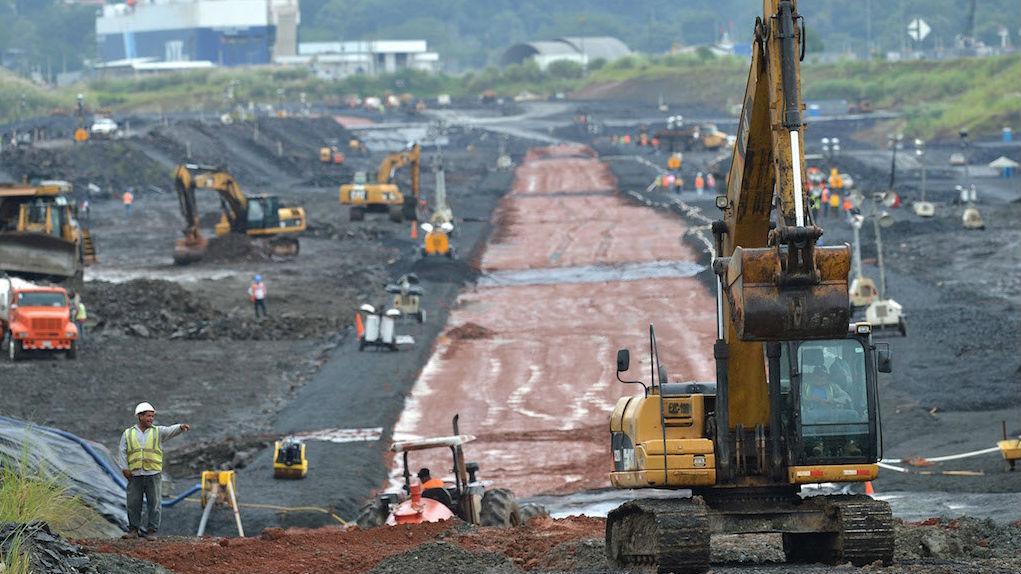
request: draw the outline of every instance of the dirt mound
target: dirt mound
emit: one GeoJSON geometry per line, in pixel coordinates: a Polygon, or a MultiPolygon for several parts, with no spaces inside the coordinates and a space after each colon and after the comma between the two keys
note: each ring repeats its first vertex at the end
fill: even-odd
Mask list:
{"type": "Polygon", "coordinates": [[[419,525],[344,531],[337,528],[270,530],[262,537],[252,538],[164,540],[154,543],[146,541],[104,541],[95,543],[94,551],[119,554],[157,563],[179,574],[221,574],[225,572],[243,572],[247,574],[304,574],[308,572],[341,572],[355,574],[369,571],[386,558],[400,554],[443,536],[452,527],[448,522],[419,525]]]}
{"type": "Polygon", "coordinates": [[[330,316],[309,317],[292,315],[271,316],[258,321],[246,314],[239,316],[219,310],[178,284],[168,281],[140,279],[122,283],[88,282],[82,293],[92,315],[98,322],[92,330],[98,334],[120,334],[139,338],[206,340],[222,339],[241,340],[271,340],[300,339],[329,336],[344,328],[343,320],[330,316]]]}
{"type": "Polygon", "coordinates": [[[1015,523],[1007,525],[998,524],[993,521],[965,517],[956,519],[938,518],[930,519],[920,523],[899,525],[897,529],[896,554],[898,559],[975,557],[973,558],[1008,558],[1017,556],[1021,550],[1021,524],[1015,523]]]}
{"type": "MultiPolygon", "coordinates": [[[[558,520],[545,517],[533,519],[526,525],[507,530],[483,528],[458,536],[456,540],[459,545],[475,552],[496,553],[507,557],[517,566],[525,570],[551,570],[572,569],[571,564],[600,567],[606,565],[598,558],[593,558],[586,544],[579,547],[580,541],[601,538],[605,533],[605,520],[600,518],[574,517],[558,520]]],[[[602,545],[600,541],[598,554],[602,555],[602,545]]]]}
{"type": "Polygon", "coordinates": [[[266,261],[270,259],[268,248],[263,242],[253,240],[245,235],[232,233],[222,236],[210,238],[206,253],[203,258],[203,262],[253,262],[266,261]]]}
{"type": "Polygon", "coordinates": [[[446,336],[453,340],[491,339],[496,333],[484,327],[474,323],[469,322],[447,331],[446,336]]]}
{"type": "Polygon", "coordinates": [[[373,574],[405,574],[411,572],[418,574],[513,574],[521,571],[501,555],[490,553],[477,554],[445,541],[437,541],[428,543],[383,561],[370,571],[373,574]]]}
{"type": "Polygon", "coordinates": [[[48,574],[82,574],[95,572],[88,557],[80,547],[69,543],[58,535],[53,533],[46,523],[37,522],[28,524],[5,523],[0,525],[0,556],[6,558],[10,556],[11,546],[17,535],[21,540],[21,551],[28,554],[32,572],[44,572],[48,574]]]}
{"type": "Polygon", "coordinates": [[[163,167],[144,154],[120,141],[103,141],[57,149],[44,149],[28,147],[6,148],[0,156],[0,162],[11,177],[19,181],[25,176],[31,181],[46,179],[61,179],[69,181],[83,188],[85,184],[93,183],[101,187],[106,194],[122,192],[127,186],[133,186],[138,191],[148,189],[149,184],[166,185],[171,181],[171,174],[163,167]]]}
{"type": "Polygon", "coordinates": [[[568,145],[551,146],[531,149],[526,155],[525,162],[550,159],[577,158],[582,158],[589,159],[598,157],[597,152],[589,146],[583,145],[568,145]]]}

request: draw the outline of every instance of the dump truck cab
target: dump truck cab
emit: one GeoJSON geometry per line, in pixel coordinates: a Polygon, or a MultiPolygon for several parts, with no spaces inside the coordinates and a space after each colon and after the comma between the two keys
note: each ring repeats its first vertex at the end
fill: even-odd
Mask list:
{"type": "Polygon", "coordinates": [[[2,339],[7,339],[9,358],[13,361],[22,359],[28,351],[66,352],[68,358],[77,358],[78,329],[71,319],[71,302],[65,289],[54,286],[43,286],[12,278],[0,279],[0,325],[3,329],[2,339]]]}

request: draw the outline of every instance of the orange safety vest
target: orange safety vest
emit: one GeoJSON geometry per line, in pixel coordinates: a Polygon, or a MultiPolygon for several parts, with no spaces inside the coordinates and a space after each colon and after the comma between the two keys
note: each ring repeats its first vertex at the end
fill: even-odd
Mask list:
{"type": "Polygon", "coordinates": [[[696,176],[694,185],[696,189],[703,189],[705,184],[705,179],[701,176],[696,176]]]}
{"type": "Polygon", "coordinates": [[[821,200],[824,204],[829,202],[830,194],[830,189],[824,186],[822,187],[821,196],[821,200]]]}
{"type": "Polygon", "coordinates": [[[843,201],[842,208],[845,211],[849,211],[851,210],[853,206],[851,201],[850,196],[846,196],[843,201]]]}
{"type": "Polygon", "coordinates": [[[125,192],[122,197],[123,203],[126,205],[131,205],[133,202],[133,194],[130,192],[125,192]]]}
{"type": "Polygon", "coordinates": [[[443,488],[446,486],[442,480],[435,478],[431,478],[421,485],[423,491],[430,489],[439,488],[443,488]]]}
{"type": "Polygon", "coordinates": [[[260,300],[265,299],[266,295],[266,289],[264,283],[259,282],[251,284],[250,293],[250,297],[252,301],[260,300]]]}

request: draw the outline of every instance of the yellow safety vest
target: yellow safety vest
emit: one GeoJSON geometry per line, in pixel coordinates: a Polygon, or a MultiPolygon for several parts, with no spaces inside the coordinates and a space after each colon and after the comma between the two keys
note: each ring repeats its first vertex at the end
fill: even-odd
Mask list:
{"type": "Polygon", "coordinates": [[[125,434],[128,466],[130,471],[149,471],[162,472],[163,456],[159,436],[159,430],[155,427],[151,427],[151,431],[146,438],[144,447],[139,443],[134,426],[125,430],[125,434]]]}
{"type": "Polygon", "coordinates": [[[76,319],[78,321],[84,322],[87,318],[87,312],[84,303],[79,303],[77,308],[76,319]]]}

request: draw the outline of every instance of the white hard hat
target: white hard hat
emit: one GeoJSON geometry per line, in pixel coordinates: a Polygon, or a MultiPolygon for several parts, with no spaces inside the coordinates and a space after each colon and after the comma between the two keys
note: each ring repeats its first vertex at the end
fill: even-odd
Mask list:
{"type": "Polygon", "coordinates": [[[147,411],[151,411],[155,412],[155,408],[151,404],[147,402],[143,402],[138,404],[135,408],[135,414],[136,416],[142,413],[147,411]]]}
{"type": "Polygon", "coordinates": [[[360,308],[360,310],[371,314],[371,313],[375,313],[375,310],[373,306],[369,304],[363,304],[360,308]]]}
{"type": "Polygon", "coordinates": [[[397,309],[390,309],[385,312],[386,316],[392,317],[396,317],[401,315],[401,312],[397,309]]]}

